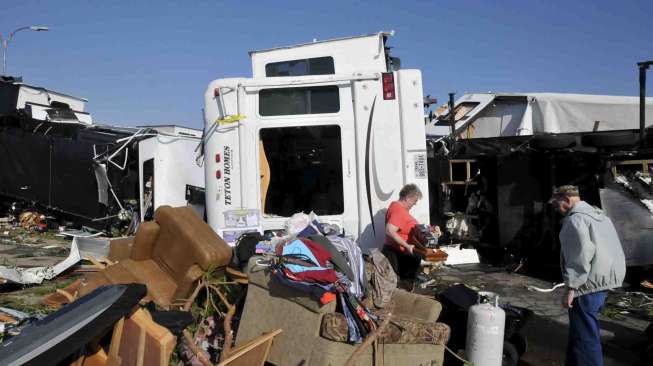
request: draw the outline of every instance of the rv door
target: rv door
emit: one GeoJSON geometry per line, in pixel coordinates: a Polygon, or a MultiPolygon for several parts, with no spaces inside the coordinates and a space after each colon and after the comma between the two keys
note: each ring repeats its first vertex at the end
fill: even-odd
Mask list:
{"type": "Polygon", "coordinates": [[[358,218],[355,143],[355,128],[352,103],[351,82],[346,80],[327,83],[296,85],[297,81],[283,85],[246,87],[247,121],[241,125],[245,144],[243,160],[256,161],[255,168],[243,172],[243,181],[259,183],[242,187],[246,208],[255,207],[260,208],[263,229],[282,229],[287,218],[298,212],[315,212],[321,219],[341,224],[349,234],[357,234],[358,218]]]}

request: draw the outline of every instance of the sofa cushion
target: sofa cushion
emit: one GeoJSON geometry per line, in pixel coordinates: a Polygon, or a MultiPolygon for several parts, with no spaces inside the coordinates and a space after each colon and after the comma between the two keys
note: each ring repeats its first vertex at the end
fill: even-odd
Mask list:
{"type": "Polygon", "coordinates": [[[174,208],[167,206],[161,206],[156,210],[154,218],[160,227],[159,234],[152,251],[152,257],[162,268],[166,272],[174,278],[183,278],[190,267],[194,264],[198,264],[202,269],[209,270],[208,266],[223,267],[229,264],[232,254],[232,248],[224,242],[190,207],[180,207],[174,208]]]}
{"type": "MultiPolygon", "coordinates": [[[[380,340],[385,343],[410,344],[446,344],[449,339],[450,331],[449,326],[443,323],[431,323],[417,322],[409,320],[396,319],[390,322],[384,332],[380,337],[380,340]]],[[[331,313],[323,315],[321,326],[320,335],[325,338],[333,341],[342,342],[348,342],[348,328],[347,321],[343,314],[339,313],[331,313]]]]}
{"type": "MultiPolygon", "coordinates": [[[[376,364],[391,365],[434,366],[442,366],[444,362],[444,345],[422,344],[385,344],[379,342],[377,352],[374,352],[374,347],[368,347],[364,350],[353,364],[355,366],[367,366],[376,364]]],[[[358,345],[353,345],[340,342],[334,342],[319,336],[312,345],[309,361],[304,365],[311,366],[340,366],[345,364],[358,345]]]]}
{"type": "Polygon", "coordinates": [[[393,313],[399,318],[403,319],[429,323],[437,320],[442,309],[442,304],[433,298],[423,295],[411,293],[401,289],[396,289],[393,294],[392,300],[394,304],[393,313]]]}
{"type": "Polygon", "coordinates": [[[148,291],[148,295],[156,302],[162,305],[168,305],[176,300],[173,296],[177,288],[176,282],[164,273],[154,260],[147,260],[141,261],[127,260],[117,264],[122,267],[138,280],[134,282],[146,284],[148,291]]]}
{"type": "Polygon", "coordinates": [[[144,260],[152,257],[152,249],[157,240],[159,234],[160,228],[158,224],[154,222],[142,222],[139,226],[134,238],[130,258],[136,260],[144,260]]]}
{"type": "Polygon", "coordinates": [[[134,239],[134,237],[126,237],[122,238],[110,239],[110,246],[108,259],[113,262],[116,262],[128,259],[131,255],[131,251],[134,239]]]}

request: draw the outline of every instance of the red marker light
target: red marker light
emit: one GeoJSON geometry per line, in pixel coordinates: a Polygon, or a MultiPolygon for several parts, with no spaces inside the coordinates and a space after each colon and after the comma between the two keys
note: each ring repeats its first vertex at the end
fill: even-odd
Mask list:
{"type": "Polygon", "coordinates": [[[216,170],[216,179],[221,179],[222,174],[220,170],[216,170]]]}
{"type": "Polygon", "coordinates": [[[395,94],[394,75],[391,71],[390,73],[383,73],[382,75],[382,79],[383,99],[386,100],[394,100],[395,98],[395,94]]]}
{"type": "Polygon", "coordinates": [[[218,97],[220,96],[220,92],[219,88],[215,88],[214,91],[214,97],[218,97]]]}
{"type": "Polygon", "coordinates": [[[216,163],[220,163],[221,161],[221,157],[219,153],[218,152],[215,156],[215,161],[216,163]]]}

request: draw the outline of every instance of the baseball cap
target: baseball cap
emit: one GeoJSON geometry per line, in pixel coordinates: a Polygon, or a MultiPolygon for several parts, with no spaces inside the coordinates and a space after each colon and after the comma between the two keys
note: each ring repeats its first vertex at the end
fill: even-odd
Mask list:
{"type": "Polygon", "coordinates": [[[573,185],[564,185],[558,187],[554,189],[551,199],[547,202],[550,204],[560,199],[567,197],[579,197],[579,192],[578,187],[573,185]]]}

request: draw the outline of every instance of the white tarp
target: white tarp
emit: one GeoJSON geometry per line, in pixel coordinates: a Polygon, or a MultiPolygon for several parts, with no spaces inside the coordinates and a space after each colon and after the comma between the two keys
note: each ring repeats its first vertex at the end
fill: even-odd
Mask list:
{"type": "MultiPolygon", "coordinates": [[[[532,105],[533,117],[532,122],[535,133],[565,133],[635,129],[639,128],[639,97],[613,96],[570,94],[534,93],[527,96],[533,98],[532,105]]],[[[653,125],[653,98],[646,98],[646,126],[653,125]]]]}
{"type": "MultiPolygon", "coordinates": [[[[478,103],[476,107],[456,121],[456,130],[464,138],[478,138],[525,135],[545,133],[571,133],[635,129],[639,129],[639,97],[595,95],[551,93],[504,93],[500,94],[473,93],[464,95],[456,101],[456,106],[473,103],[478,103]],[[488,103],[488,96],[493,100],[488,103]]],[[[440,127],[430,123],[427,127],[427,135],[447,135],[449,127],[439,122],[440,127]]],[[[653,98],[646,98],[646,127],[653,125],[653,98]]],[[[448,113],[447,109],[442,115],[448,113]]]]}

